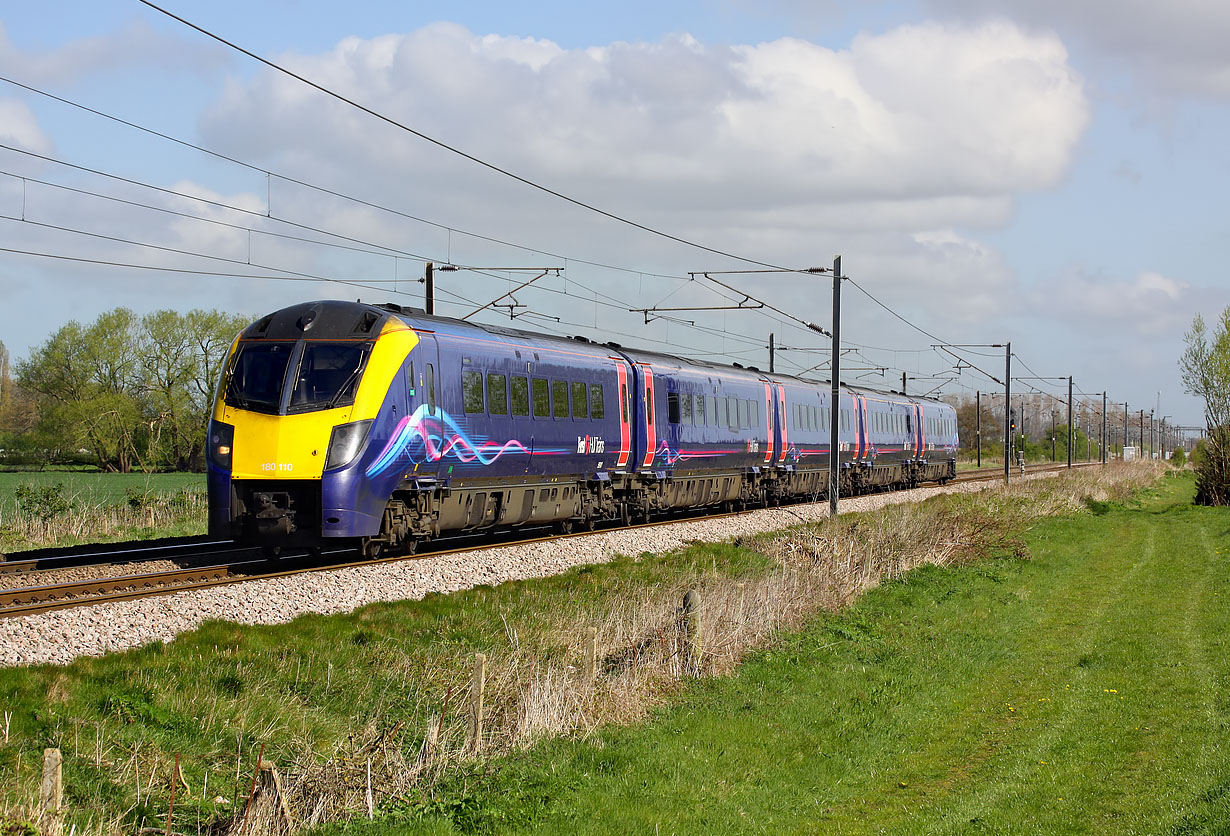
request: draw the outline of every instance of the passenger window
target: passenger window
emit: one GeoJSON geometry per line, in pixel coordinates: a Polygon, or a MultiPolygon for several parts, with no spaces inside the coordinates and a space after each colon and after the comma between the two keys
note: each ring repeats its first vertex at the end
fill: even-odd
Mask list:
{"type": "Polygon", "coordinates": [[[620,406],[622,413],[622,422],[627,423],[629,419],[628,412],[628,405],[629,401],[626,384],[621,384],[620,401],[620,406]]]}
{"type": "Polygon", "coordinates": [[[429,413],[435,415],[437,405],[435,380],[434,371],[434,364],[428,363],[426,366],[426,387],[428,391],[429,405],[429,413]]]}
{"type": "Polygon", "coordinates": [[[569,417],[568,388],[568,383],[565,381],[551,381],[551,395],[553,411],[553,415],[556,419],[569,417]]]}
{"type": "Polygon", "coordinates": [[[745,428],[749,426],[747,406],[748,402],[744,399],[736,399],[736,406],[738,411],[737,420],[737,424],[738,428],[745,428]]]}
{"type": "Polygon", "coordinates": [[[525,417],[530,414],[529,384],[528,379],[524,377],[512,377],[511,382],[511,401],[512,415],[525,417]]]}
{"type": "Polygon", "coordinates": [[[794,404],[792,410],[792,425],[795,430],[801,429],[801,413],[799,404],[794,404]]]}
{"type": "Polygon", "coordinates": [[[717,400],[716,396],[706,396],[708,415],[707,423],[720,427],[721,422],[718,417],[717,400]]]}
{"type": "Polygon", "coordinates": [[[463,371],[463,408],[466,413],[484,413],[483,381],[481,372],[473,371],[463,371]]]}
{"type": "Polygon", "coordinates": [[[752,426],[756,428],[760,428],[759,413],[759,400],[751,400],[749,403],[749,410],[752,426]]]}
{"type": "Polygon", "coordinates": [[[727,420],[727,424],[730,429],[735,430],[739,429],[738,417],[737,412],[736,399],[732,397],[726,397],[727,420]]]}
{"type": "Polygon", "coordinates": [[[706,424],[706,418],[705,397],[701,395],[697,395],[695,401],[695,422],[698,426],[702,426],[706,424]]]}
{"type": "Polygon", "coordinates": [[[588,419],[587,394],[587,385],[582,382],[571,382],[572,411],[574,419],[588,419]]]}
{"type": "Polygon", "coordinates": [[[692,424],[692,397],[689,393],[676,396],[679,401],[680,413],[680,423],[685,424],[692,424]]]}
{"type": "Polygon", "coordinates": [[[908,413],[905,417],[905,423],[906,433],[909,434],[913,432],[912,427],[912,418],[908,413]]]}
{"type": "Polygon", "coordinates": [[[535,418],[544,419],[550,417],[550,403],[549,384],[547,380],[535,378],[532,382],[533,400],[533,414],[535,418]]]}
{"type": "Polygon", "coordinates": [[[602,384],[589,384],[589,391],[590,401],[589,405],[591,417],[598,420],[604,419],[605,412],[604,403],[604,388],[602,384]]]}
{"type": "Polygon", "coordinates": [[[487,373],[487,391],[489,410],[491,415],[508,415],[508,403],[506,375],[497,373],[487,373]]]}
{"type": "Polygon", "coordinates": [[[646,394],[647,423],[651,428],[655,423],[653,393],[652,387],[647,389],[646,394]]]}
{"type": "Polygon", "coordinates": [[[667,392],[668,402],[668,422],[674,424],[680,423],[681,415],[681,410],[678,392],[667,392]]]}

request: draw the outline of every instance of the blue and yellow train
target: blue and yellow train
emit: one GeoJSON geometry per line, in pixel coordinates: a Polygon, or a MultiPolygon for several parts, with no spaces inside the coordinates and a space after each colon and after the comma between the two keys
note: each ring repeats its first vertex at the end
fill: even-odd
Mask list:
{"type": "MultiPolygon", "coordinates": [[[[790,376],[596,343],[438,317],[396,306],[323,301],[296,305],[268,315],[245,329],[233,344],[216,396],[207,436],[210,534],[275,549],[353,542],[373,557],[385,550],[405,550],[442,533],[550,523],[564,530],[609,520],[627,522],[676,508],[765,505],[792,498],[828,496],[830,386],[790,376]]],[[[955,410],[936,400],[844,387],[839,398],[842,495],[907,487],[954,478],[958,438],[955,410]]]]}

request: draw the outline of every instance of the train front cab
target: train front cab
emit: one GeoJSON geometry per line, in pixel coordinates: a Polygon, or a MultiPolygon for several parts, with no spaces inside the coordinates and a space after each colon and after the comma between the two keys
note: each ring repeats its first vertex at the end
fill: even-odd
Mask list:
{"type": "Polygon", "coordinates": [[[392,386],[403,377],[403,363],[420,338],[404,322],[367,306],[337,301],[288,307],[251,325],[235,341],[217,391],[207,435],[208,480],[211,536],[271,547],[321,545],[322,537],[355,538],[378,534],[386,499],[374,494],[358,468],[360,457],[396,412],[397,402],[388,395],[407,386],[392,386]]]}

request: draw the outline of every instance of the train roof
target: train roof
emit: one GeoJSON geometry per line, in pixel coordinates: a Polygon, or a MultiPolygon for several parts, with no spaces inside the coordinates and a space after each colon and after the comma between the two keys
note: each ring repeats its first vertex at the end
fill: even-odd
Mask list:
{"type": "MultiPolygon", "coordinates": [[[[421,309],[389,303],[375,304],[337,300],[323,300],[289,306],[259,319],[242,332],[241,338],[293,339],[310,334],[312,338],[334,339],[366,334],[378,335],[389,317],[395,317],[412,327],[460,336],[469,331],[518,340],[540,346],[566,346],[574,353],[580,346],[588,346],[596,357],[619,353],[634,361],[682,369],[692,369],[730,377],[814,386],[831,386],[830,380],[808,378],[776,372],[767,372],[754,366],[717,363],[659,351],[624,346],[615,342],[600,343],[581,336],[552,335],[523,329],[483,323],[473,323],[458,319],[428,314],[421,309]]],[[[842,389],[853,392],[941,404],[937,399],[847,384],[842,389]]]]}

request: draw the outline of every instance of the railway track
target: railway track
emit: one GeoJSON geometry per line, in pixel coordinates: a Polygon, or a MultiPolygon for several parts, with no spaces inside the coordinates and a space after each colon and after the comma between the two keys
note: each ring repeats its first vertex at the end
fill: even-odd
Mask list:
{"type": "Polygon", "coordinates": [[[242,551],[232,541],[212,540],[207,537],[195,537],[172,543],[150,543],[146,541],[100,546],[90,546],[88,550],[39,550],[32,556],[15,556],[0,562],[0,584],[4,575],[27,574],[106,565],[116,566],[167,560],[186,559],[242,551]]]}
{"type": "MultiPolygon", "coordinates": [[[[54,573],[57,569],[98,566],[125,566],[160,560],[204,560],[207,564],[164,571],[124,574],[0,590],[0,619],[67,608],[165,595],[245,582],[250,580],[281,578],[308,573],[395,562],[426,559],[444,554],[475,552],[514,545],[526,545],[564,538],[588,536],[594,532],[582,531],[568,534],[555,533],[501,538],[496,542],[475,543],[473,535],[438,540],[416,554],[337,562],[331,558],[358,553],[352,549],[340,549],[317,555],[301,555],[273,562],[251,547],[238,547],[228,541],[207,541],[156,547],[141,547],[104,552],[86,552],[0,564],[0,575],[21,572],[32,574],[54,573]],[[93,564],[81,561],[104,555],[114,560],[93,564]],[[234,555],[236,559],[209,563],[209,557],[234,555]],[[62,565],[47,565],[49,560],[63,560],[62,565]],[[194,546],[205,551],[189,551],[194,546]]],[[[1002,471],[957,474],[954,483],[1001,480],[1002,471]]],[[[632,530],[675,524],[693,517],[673,517],[627,527],[632,530]]],[[[1066,465],[1034,465],[1026,473],[1038,473],[1066,469],[1066,465]]],[[[748,512],[740,512],[697,515],[709,519],[719,519],[748,512]]]]}

